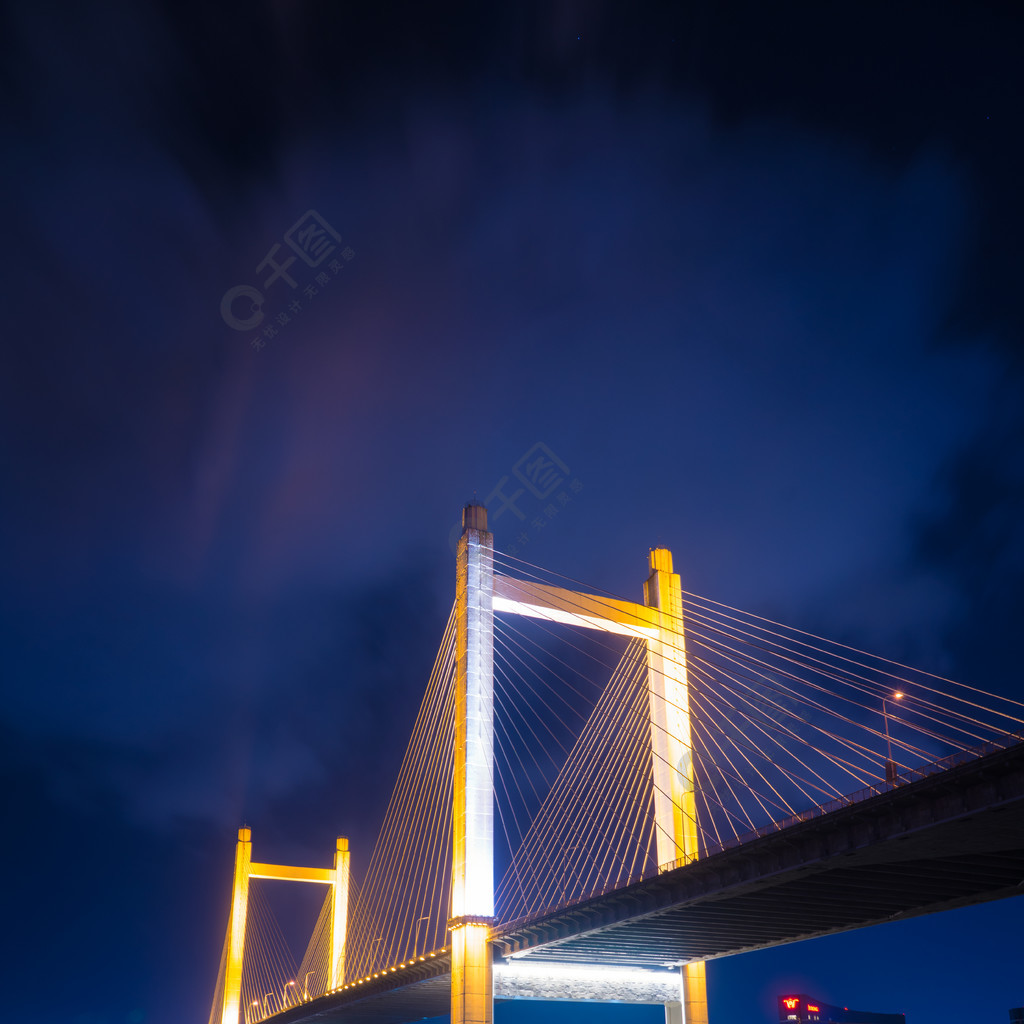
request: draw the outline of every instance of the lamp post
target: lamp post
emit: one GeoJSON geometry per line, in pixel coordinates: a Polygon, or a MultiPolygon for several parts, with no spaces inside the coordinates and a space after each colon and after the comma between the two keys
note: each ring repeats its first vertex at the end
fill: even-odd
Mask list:
{"type": "Polygon", "coordinates": [[[887,757],[885,771],[886,783],[893,786],[896,785],[897,774],[896,765],[892,758],[891,740],[889,730],[886,701],[890,699],[897,701],[902,700],[904,693],[897,691],[890,697],[883,697],[883,715],[887,745],[887,757]]]}
{"type": "Polygon", "coordinates": [[[306,973],[304,981],[304,988],[303,1001],[309,1001],[310,998],[308,988],[308,980],[311,975],[315,972],[311,970],[306,973]]]}
{"type": "Polygon", "coordinates": [[[294,980],[289,980],[282,989],[280,1000],[282,1010],[287,1007],[287,999],[288,989],[296,984],[294,980]]]}
{"type": "Polygon", "coordinates": [[[420,925],[430,920],[429,916],[424,916],[419,918],[416,924],[415,929],[414,956],[419,955],[418,945],[419,939],[419,933],[420,925]]]}

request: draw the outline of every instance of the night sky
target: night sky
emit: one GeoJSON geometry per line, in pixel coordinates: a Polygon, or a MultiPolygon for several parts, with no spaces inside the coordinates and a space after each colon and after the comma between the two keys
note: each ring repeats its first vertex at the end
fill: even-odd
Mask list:
{"type": "MultiPolygon", "coordinates": [[[[356,872],[365,866],[455,593],[451,533],[466,500],[485,501],[538,442],[557,456],[577,485],[556,518],[491,516],[497,546],[550,569],[638,600],[649,546],[670,546],[686,589],[1011,697],[1024,698],[1015,652],[1024,610],[1024,304],[1020,303],[1024,82],[1020,4],[509,3],[394,6],[270,0],[261,3],[117,0],[84,6],[24,0],[0,7],[4,354],[0,378],[2,943],[3,1019],[41,1024],[205,1024],[226,922],[235,828],[250,823],[259,860],[327,865],[338,834],[351,835],[356,872]],[[328,259],[301,248],[310,217],[330,227],[328,259]]],[[[999,1021],[1024,1000],[1020,898],[711,963],[707,971],[713,1024],[772,1020],[775,995],[792,988],[838,1004],[907,1012],[909,1024],[999,1021]]],[[[658,1021],[661,1010],[529,1008],[530,1020],[658,1021]]]]}

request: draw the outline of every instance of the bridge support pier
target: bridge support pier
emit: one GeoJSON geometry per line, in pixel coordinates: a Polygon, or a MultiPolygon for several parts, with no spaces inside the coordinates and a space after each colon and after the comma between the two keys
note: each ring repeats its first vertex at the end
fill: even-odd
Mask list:
{"type": "Polygon", "coordinates": [[[705,966],[703,960],[683,965],[680,970],[680,982],[679,1001],[672,1001],[665,1004],[665,1016],[666,1024],[708,1024],[705,966]]]}
{"type": "Polygon", "coordinates": [[[490,923],[467,922],[460,925],[453,925],[451,932],[452,961],[451,990],[452,999],[451,1024],[489,1024],[493,1019],[493,957],[490,940],[490,923]]]}
{"type": "Polygon", "coordinates": [[[682,969],[682,986],[684,1017],[685,1024],[708,1024],[709,1020],[706,987],[706,973],[704,960],[685,964],[682,969]]]}
{"type": "Polygon", "coordinates": [[[455,735],[453,794],[453,869],[450,922],[452,941],[451,1024],[491,1024],[493,1017],[492,958],[490,928],[494,913],[493,849],[494,695],[493,668],[493,535],[487,531],[486,508],[469,504],[463,511],[463,531],[459,543],[457,560],[455,735]]]}

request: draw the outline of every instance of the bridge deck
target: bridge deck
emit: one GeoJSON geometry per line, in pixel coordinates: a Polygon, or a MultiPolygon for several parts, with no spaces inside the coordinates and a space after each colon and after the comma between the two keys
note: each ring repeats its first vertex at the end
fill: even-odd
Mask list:
{"type": "Polygon", "coordinates": [[[1024,745],[1018,744],[820,817],[805,821],[641,883],[502,930],[498,944],[501,954],[564,962],[597,962],[651,966],[687,959],[706,959],[1024,893],[1024,745]]]}
{"type": "MultiPolygon", "coordinates": [[[[1024,744],[1018,744],[824,815],[805,821],[620,890],[495,930],[496,955],[539,961],[653,967],[693,959],[717,957],[1024,893],[1024,744]]],[[[276,1015],[281,1024],[303,1021],[396,1023],[447,1013],[449,962],[443,955],[276,1015]]]]}

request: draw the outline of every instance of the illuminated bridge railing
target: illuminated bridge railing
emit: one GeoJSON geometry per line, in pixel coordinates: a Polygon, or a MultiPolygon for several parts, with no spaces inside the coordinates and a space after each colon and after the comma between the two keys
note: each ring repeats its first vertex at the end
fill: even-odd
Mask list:
{"type": "MultiPolygon", "coordinates": [[[[756,838],[776,832],[801,822],[813,819],[855,804],[916,781],[932,776],[993,753],[1024,742],[1024,734],[1008,734],[972,748],[958,751],[913,769],[906,769],[896,775],[894,781],[863,788],[845,796],[833,799],[811,809],[786,818],[742,836],[716,845],[717,849],[708,849],[709,853],[732,848],[756,838]]],[[[673,867],[682,866],[680,861],[673,867]]]]}

